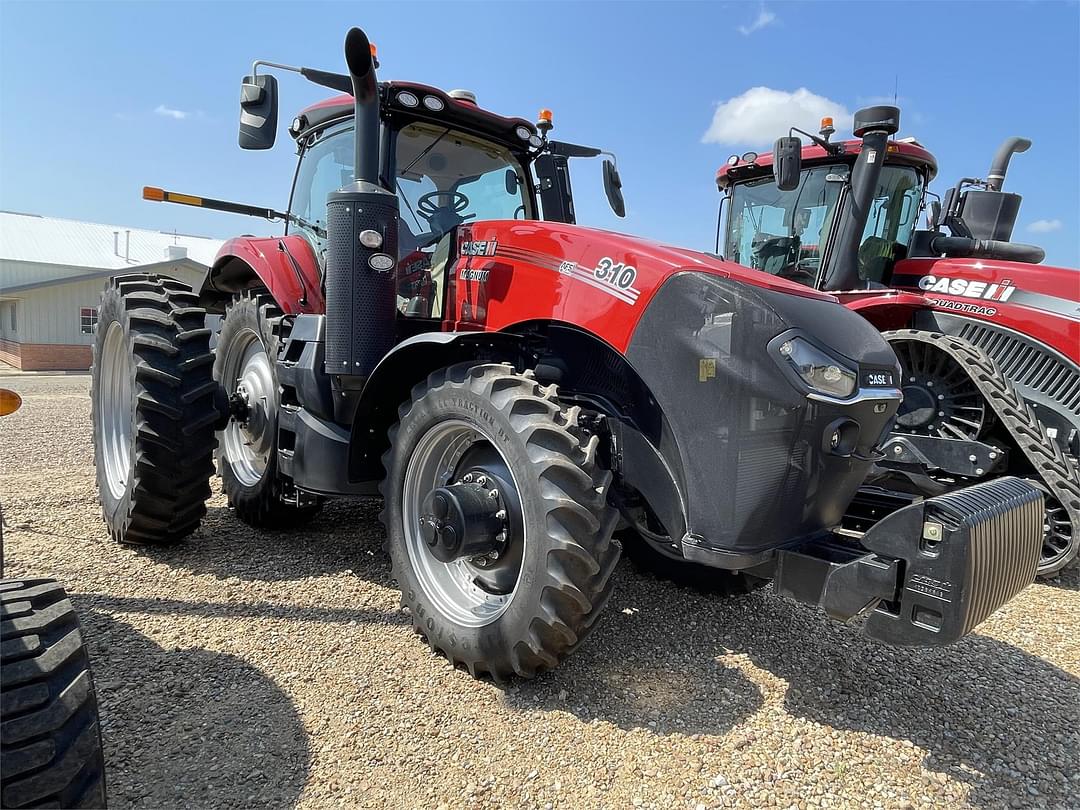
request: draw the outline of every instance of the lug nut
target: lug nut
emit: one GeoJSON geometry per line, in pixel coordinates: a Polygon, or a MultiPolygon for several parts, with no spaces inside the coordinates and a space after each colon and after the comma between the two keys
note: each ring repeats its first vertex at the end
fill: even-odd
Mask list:
{"type": "Polygon", "coordinates": [[[482,475],[477,478],[476,483],[481,486],[486,487],[488,480],[487,476],[482,475]]]}
{"type": "Polygon", "coordinates": [[[493,489],[488,492],[488,497],[493,500],[497,500],[499,497],[499,492],[497,489],[493,489]]]}
{"type": "Polygon", "coordinates": [[[500,510],[496,512],[495,516],[496,520],[505,521],[507,517],[507,513],[506,510],[500,510]]]}

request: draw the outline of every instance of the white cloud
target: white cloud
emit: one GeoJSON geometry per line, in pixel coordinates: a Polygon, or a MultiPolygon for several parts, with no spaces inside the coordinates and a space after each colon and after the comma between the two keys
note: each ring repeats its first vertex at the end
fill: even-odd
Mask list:
{"type": "Polygon", "coordinates": [[[749,25],[739,25],[738,29],[742,35],[747,36],[755,32],[771,25],[775,23],[777,19],[775,13],[767,10],[762,3],[757,16],[749,25]]]}
{"type": "Polygon", "coordinates": [[[1056,231],[1062,228],[1062,222],[1058,219],[1046,220],[1048,219],[1041,219],[1033,222],[1027,226],[1027,230],[1034,233],[1047,233],[1056,231]]]}
{"type": "Polygon", "coordinates": [[[190,114],[189,112],[177,109],[167,107],[163,104],[160,104],[154,109],[154,113],[160,116],[180,120],[188,118],[190,114]]]}
{"type": "Polygon", "coordinates": [[[711,124],[702,137],[704,143],[746,144],[754,146],[764,146],[772,143],[775,139],[788,133],[790,127],[795,126],[813,133],[818,131],[821,117],[832,116],[839,131],[845,129],[852,116],[843,104],[813,93],[804,87],[791,92],[762,87],[753,87],[740,95],[718,103],[711,124]]]}

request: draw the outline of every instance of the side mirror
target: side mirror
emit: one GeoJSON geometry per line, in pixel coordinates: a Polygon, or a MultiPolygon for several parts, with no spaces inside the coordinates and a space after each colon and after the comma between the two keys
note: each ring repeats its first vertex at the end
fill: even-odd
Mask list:
{"type": "Polygon", "coordinates": [[[277,81],[274,76],[267,74],[252,76],[245,76],[242,85],[240,103],[241,111],[239,133],[239,146],[244,149],[264,150],[273,147],[276,138],[278,105],[277,81]]]}
{"type": "Polygon", "coordinates": [[[507,169],[505,175],[505,190],[509,196],[517,196],[518,194],[519,185],[517,173],[512,169],[507,169]]]}
{"type": "Polygon", "coordinates": [[[616,167],[613,161],[605,159],[603,163],[603,182],[606,195],[613,212],[620,218],[625,217],[625,203],[622,191],[622,182],[616,167]]]}
{"type": "Polygon", "coordinates": [[[930,203],[929,221],[928,224],[930,230],[937,230],[940,228],[941,210],[941,203],[935,200],[930,203]]]}
{"type": "Polygon", "coordinates": [[[775,142],[773,156],[773,168],[777,186],[782,191],[792,191],[799,187],[801,175],[801,154],[802,144],[800,138],[792,136],[778,138],[775,142]]]}

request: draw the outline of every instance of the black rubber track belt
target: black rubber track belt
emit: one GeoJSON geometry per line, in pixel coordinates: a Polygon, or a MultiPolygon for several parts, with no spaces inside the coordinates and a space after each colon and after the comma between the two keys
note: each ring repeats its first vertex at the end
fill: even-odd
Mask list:
{"type": "Polygon", "coordinates": [[[75,611],[62,586],[53,580],[0,580],[0,677],[4,687],[0,700],[0,760],[0,808],[46,807],[105,807],[105,778],[97,703],[86,650],[75,611]]]}
{"type": "Polygon", "coordinates": [[[1038,572],[1039,576],[1049,576],[1064,568],[1076,559],[1080,538],[1080,476],[1075,465],[1061,451],[1057,443],[1050,439],[1033,410],[1004,376],[997,365],[987,353],[965,340],[941,333],[916,330],[885,331],[882,336],[890,342],[915,341],[934,346],[955,360],[968,375],[1030,463],[1051,495],[1060,502],[1068,515],[1073,531],[1070,549],[1045,565],[1041,558],[1038,572]]]}
{"type": "MultiPolygon", "coordinates": [[[[391,483],[395,461],[394,443],[402,422],[418,402],[439,389],[468,389],[488,399],[494,407],[507,415],[521,441],[527,444],[536,462],[528,473],[555,485],[542,504],[548,523],[559,525],[559,532],[548,537],[547,565],[538,575],[531,594],[520,594],[533,604],[533,616],[519,637],[504,639],[505,655],[497,660],[479,658],[430,633],[402,590],[401,605],[409,608],[414,630],[455,665],[463,665],[473,677],[488,675],[500,683],[515,675],[527,679],[554,667],[583,641],[601,615],[613,589],[611,578],[620,557],[621,547],[610,538],[618,515],[605,501],[612,474],[597,463],[598,438],[582,429],[579,419],[582,409],[560,403],[556,385],[541,385],[530,370],[517,374],[509,364],[464,364],[438,370],[413,388],[411,398],[399,408],[399,421],[390,431],[391,448],[382,456],[387,475],[381,485],[385,505],[380,517],[388,532],[387,551],[398,529],[391,525],[391,483]]],[[[394,577],[401,586],[403,579],[391,554],[394,577]]]]}

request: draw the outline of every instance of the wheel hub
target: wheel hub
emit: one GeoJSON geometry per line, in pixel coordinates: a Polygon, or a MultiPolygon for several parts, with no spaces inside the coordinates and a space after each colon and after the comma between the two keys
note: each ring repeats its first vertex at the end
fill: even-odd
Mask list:
{"type": "Polygon", "coordinates": [[[261,338],[254,331],[245,329],[235,335],[230,344],[221,348],[225,353],[221,383],[228,388],[230,419],[224,430],[223,451],[235,475],[246,486],[253,486],[261,480],[270,461],[277,425],[277,389],[269,356],[261,338]]]}
{"type": "Polygon", "coordinates": [[[493,479],[482,474],[469,473],[466,478],[473,481],[463,480],[452,485],[435,489],[425,498],[419,523],[421,535],[434,557],[444,563],[463,558],[476,558],[475,562],[483,567],[489,559],[497,559],[506,539],[506,512],[501,502],[500,494],[493,479]]]}
{"type": "Polygon", "coordinates": [[[912,384],[903,386],[903,400],[896,418],[897,425],[907,428],[921,428],[933,422],[936,415],[935,404],[935,397],[927,387],[912,384]]]}

